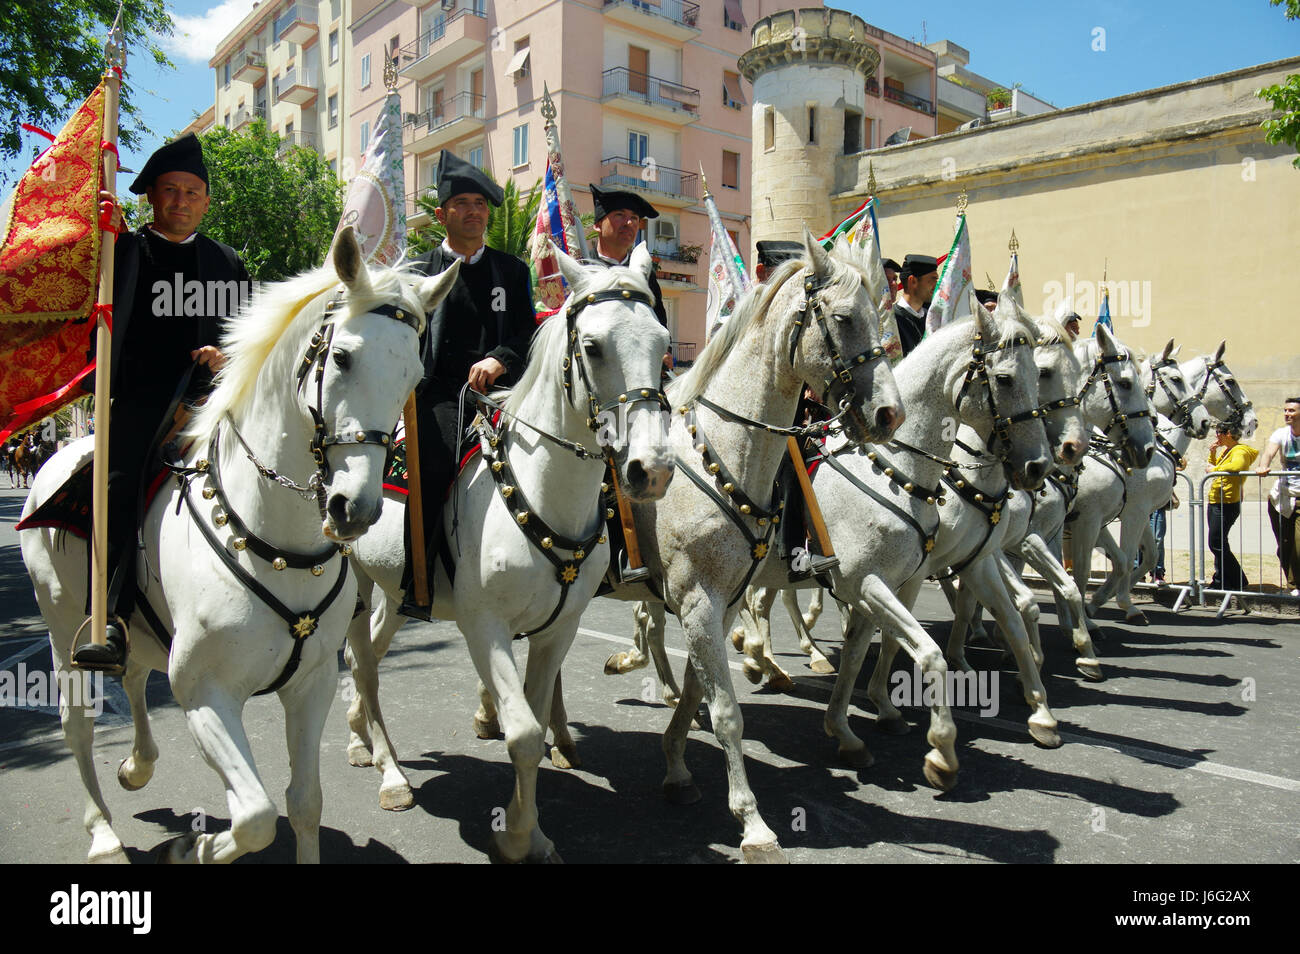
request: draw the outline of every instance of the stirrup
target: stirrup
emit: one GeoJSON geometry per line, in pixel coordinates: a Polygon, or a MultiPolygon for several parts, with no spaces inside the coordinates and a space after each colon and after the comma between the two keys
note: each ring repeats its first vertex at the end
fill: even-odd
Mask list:
{"type": "Polygon", "coordinates": [[[427,607],[419,605],[409,598],[404,598],[397,611],[399,615],[426,622],[432,622],[434,621],[431,615],[431,605],[427,607]]]}
{"type": "Polygon", "coordinates": [[[644,582],[650,578],[650,570],[644,566],[631,568],[628,563],[626,550],[620,556],[618,567],[619,582],[623,584],[631,584],[644,582]]]}
{"type": "Polygon", "coordinates": [[[78,648],[77,643],[83,631],[93,620],[89,616],[81,625],[74,636],[70,665],[73,670],[102,673],[120,676],[124,674],[130,649],[129,629],[125,621],[119,615],[113,615],[107,622],[118,626],[122,635],[122,642],[120,660],[114,660],[86,658],[86,651],[92,658],[100,648],[105,652],[116,651],[111,641],[101,646],[90,642],[78,648]],[[83,659],[77,660],[78,653],[83,653],[83,659]]]}

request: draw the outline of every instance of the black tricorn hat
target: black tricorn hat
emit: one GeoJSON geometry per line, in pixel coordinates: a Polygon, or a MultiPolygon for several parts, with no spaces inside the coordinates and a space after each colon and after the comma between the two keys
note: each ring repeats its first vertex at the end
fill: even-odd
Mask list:
{"type": "Polygon", "coordinates": [[[886,258],[882,260],[882,265],[885,269],[894,271],[896,273],[900,272],[901,268],[897,262],[890,258],[886,258]]]}
{"type": "Polygon", "coordinates": [[[919,277],[937,271],[937,261],[934,257],[921,254],[907,254],[900,270],[900,277],[905,278],[909,276],[915,276],[919,277]]]}
{"type": "Polygon", "coordinates": [[[170,172],[185,172],[198,176],[207,186],[210,180],[203,159],[201,143],[194,134],[190,133],[162,146],[152,154],[129,188],[132,193],[137,195],[144,194],[160,175],[170,172]]]}
{"type": "Polygon", "coordinates": [[[976,289],[975,292],[977,299],[980,304],[996,303],[998,300],[999,292],[983,289],[976,289]]]}
{"type": "Polygon", "coordinates": [[[642,218],[653,219],[659,216],[658,211],[644,199],[635,193],[629,191],[601,190],[593,184],[589,184],[592,194],[595,213],[595,221],[598,222],[612,211],[623,209],[632,211],[642,218]]]}
{"type": "Polygon", "coordinates": [[[481,170],[445,149],[439,155],[436,180],[438,201],[440,206],[453,196],[465,193],[477,193],[483,195],[492,206],[500,206],[504,197],[501,187],[496,184],[481,170]]]}
{"type": "Polygon", "coordinates": [[[805,251],[804,245],[798,241],[772,240],[770,241],[760,241],[756,243],[758,263],[769,268],[773,268],[788,260],[802,257],[805,251]]]}

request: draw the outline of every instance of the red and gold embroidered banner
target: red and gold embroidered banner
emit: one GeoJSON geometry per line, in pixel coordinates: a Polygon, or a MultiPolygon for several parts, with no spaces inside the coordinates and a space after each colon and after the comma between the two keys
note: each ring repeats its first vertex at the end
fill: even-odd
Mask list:
{"type": "Polygon", "coordinates": [[[102,83],[76,112],[51,145],[33,162],[0,213],[0,438],[46,416],[81,395],[72,385],[90,370],[85,357],[96,325],[88,320],[96,303],[101,239],[97,202],[103,176],[102,147],[105,90],[102,83]]]}

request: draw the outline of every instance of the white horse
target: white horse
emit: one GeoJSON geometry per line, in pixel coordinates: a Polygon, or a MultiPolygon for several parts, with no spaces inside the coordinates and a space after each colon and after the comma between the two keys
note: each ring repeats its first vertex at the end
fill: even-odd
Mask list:
{"type": "MultiPolygon", "coordinates": [[[[608,564],[602,484],[606,456],[584,448],[603,443],[630,500],[647,501],[662,497],[674,474],[666,436],[666,405],[657,384],[669,334],[654,317],[647,279],[654,265],[644,245],[637,246],[628,268],[585,267],[559,252],[562,273],[573,289],[563,312],[545,321],[533,340],[528,368],[505,402],[499,427],[480,422],[484,453],[459,474],[445,507],[443,526],[455,562],[453,582],[442,559],[429,569],[434,583],[433,616],[458,623],[491,707],[498,713],[517,779],[504,830],[493,835],[492,856],[502,861],[559,861],[559,856],[538,825],[536,779],[560,667],[608,564]],[[515,634],[529,634],[526,676],[521,678],[511,649],[515,634]]],[[[408,807],[413,799],[385,728],[378,700],[377,663],[403,620],[395,612],[402,595],[404,501],[388,495],[378,524],[356,547],[354,561],[367,614],[359,615],[349,630],[349,655],[359,691],[348,717],[354,736],[349,753],[355,765],[372,761],[383,776],[380,805],[393,810],[408,807]]],[[[556,747],[573,746],[565,727],[556,747]]]]}
{"type": "MultiPolygon", "coordinates": [[[[136,732],[131,755],[118,767],[118,781],[132,791],[150,781],[158,754],[148,723],[144,687],[150,670],[167,671],[173,693],[204,758],[222,778],[233,820],[230,831],[186,835],[165,846],[164,861],[227,862],[271,844],[278,813],[256,770],[240,715],[250,695],[274,687],[284,707],[292,779],[285,795],[300,862],[319,862],[320,787],[318,742],[337,684],[335,660],[355,603],[355,586],[341,552],[378,517],[388,432],[421,371],[416,338],[424,316],[450,289],[458,268],[428,280],[398,270],[367,271],[350,228],[333,246],[332,264],[263,291],[239,317],[229,322],[222,347],[228,359],[213,393],[187,430],[194,443],[184,457],[181,478],[156,495],[144,518],[139,607],[128,623],[134,635],[123,680],[136,732]],[[298,480],[313,478],[295,494],[272,479],[298,480]]],[[[21,544],[60,673],[68,673],[85,600],[86,554],[80,542],[58,543],[53,529],[23,530],[21,544]]],[[[92,861],[126,861],[96,776],[92,753],[93,715],[84,700],[61,700],[62,725],[88,795],[85,816],[92,861]]],[[[89,437],[60,452],[41,473],[23,511],[27,516],[90,457],[89,437]]]]}
{"type": "MultiPolygon", "coordinates": [[[[1077,489],[1077,468],[1057,467],[1037,495],[1017,495],[1002,512],[1002,522],[1006,527],[1000,564],[1007,584],[1016,587],[1016,600],[1033,644],[1039,648],[1037,602],[1019,579],[1023,564],[1029,562],[1050,585],[1060,607],[1060,629],[1070,631],[1076,654],[1076,668],[1086,678],[1099,682],[1103,676],[1087,626],[1082,595],[1051,545],[1060,533],[1077,489]]],[[[1074,390],[1084,422],[1109,440],[1114,439],[1124,459],[1149,460],[1154,448],[1154,431],[1146,413],[1147,401],[1144,391],[1136,386],[1142,375],[1126,349],[1104,326],[1098,327],[1096,339],[1075,343],[1075,355],[1080,361],[1081,374],[1074,390]]],[[[963,589],[953,599],[954,621],[949,644],[950,663],[964,643],[967,626],[978,617],[975,596],[963,589]]]]}
{"type": "Polygon", "coordinates": [[[1102,528],[1118,515],[1121,524],[1120,553],[1107,579],[1089,602],[1089,615],[1093,618],[1111,596],[1119,592],[1127,623],[1146,625],[1145,614],[1133,607],[1129,598],[1134,563],[1150,513],[1170,501],[1178,462],[1193,438],[1204,437],[1211,419],[1175,360],[1172,338],[1158,359],[1148,359],[1141,367],[1149,401],[1160,416],[1156,423],[1157,451],[1146,466],[1120,468],[1115,461],[1094,454],[1092,459],[1103,466],[1085,468],[1081,474],[1074,509],[1079,515],[1073,526],[1070,543],[1074,577],[1080,592],[1086,592],[1092,553],[1100,538],[1102,528]]]}

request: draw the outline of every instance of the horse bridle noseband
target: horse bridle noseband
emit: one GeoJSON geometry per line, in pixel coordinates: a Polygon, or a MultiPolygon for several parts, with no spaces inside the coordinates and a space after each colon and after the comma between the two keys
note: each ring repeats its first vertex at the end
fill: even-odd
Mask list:
{"type": "Polygon", "coordinates": [[[1212,377],[1234,409],[1226,420],[1226,423],[1240,425],[1244,423],[1245,413],[1253,408],[1253,402],[1247,399],[1244,403],[1239,401],[1219,372],[1220,368],[1226,368],[1226,364],[1221,359],[1206,363],[1206,375],[1195,395],[1196,399],[1203,403],[1212,377]]]}

